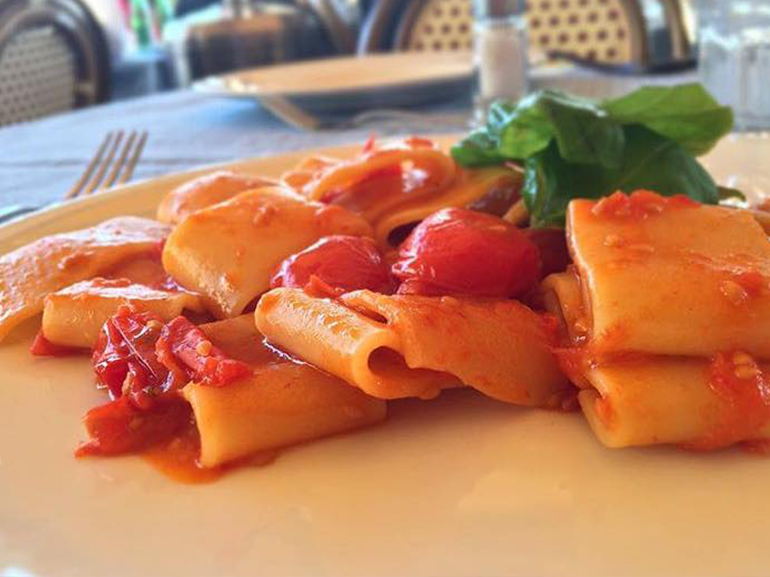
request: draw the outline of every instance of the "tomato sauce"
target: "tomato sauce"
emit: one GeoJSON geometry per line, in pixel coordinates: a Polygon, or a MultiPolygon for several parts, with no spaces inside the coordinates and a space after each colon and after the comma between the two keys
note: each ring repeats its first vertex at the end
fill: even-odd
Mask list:
{"type": "Polygon", "coordinates": [[[592,213],[598,217],[619,218],[628,218],[636,220],[643,219],[659,214],[669,209],[675,209],[694,208],[700,206],[697,202],[684,195],[677,195],[666,197],[647,190],[638,190],[629,194],[618,191],[597,201],[592,209],[592,213]]]}
{"type": "Polygon", "coordinates": [[[213,482],[235,469],[250,466],[255,467],[264,466],[272,463],[279,454],[279,450],[265,451],[219,467],[206,468],[199,466],[200,448],[200,439],[197,426],[191,423],[170,439],[158,443],[150,447],[141,453],[142,457],[154,467],[169,478],[175,481],[187,484],[199,484],[213,482]]]}
{"type": "Polygon", "coordinates": [[[744,270],[733,275],[735,281],[747,294],[751,298],[759,297],[762,293],[764,288],[768,283],[767,279],[759,272],[755,270],[744,270]]]}
{"type": "Polygon", "coordinates": [[[715,423],[711,429],[704,437],[686,445],[688,449],[709,450],[725,447],[750,438],[770,422],[770,376],[748,354],[741,352],[718,353],[712,358],[709,368],[709,386],[719,400],[721,407],[715,423]]]}

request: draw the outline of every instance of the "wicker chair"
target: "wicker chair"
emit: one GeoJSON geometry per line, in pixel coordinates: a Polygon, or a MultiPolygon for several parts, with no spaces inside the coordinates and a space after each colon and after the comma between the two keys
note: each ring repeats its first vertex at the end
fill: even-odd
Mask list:
{"type": "Polygon", "coordinates": [[[0,126],[33,119],[102,101],[108,96],[109,56],[105,41],[90,13],[76,0],[0,0],[0,126]]]}
{"type": "MultiPolygon", "coordinates": [[[[527,13],[530,47],[533,55],[555,52],[569,54],[607,64],[647,63],[649,56],[646,20],[641,6],[651,0],[528,0],[527,13]]],[[[442,51],[471,49],[473,34],[472,0],[380,0],[373,8],[364,24],[358,46],[359,52],[390,50],[442,51]]],[[[667,21],[678,16],[678,0],[662,0],[667,21]]],[[[670,29],[675,42],[683,43],[680,25],[670,29]]]]}

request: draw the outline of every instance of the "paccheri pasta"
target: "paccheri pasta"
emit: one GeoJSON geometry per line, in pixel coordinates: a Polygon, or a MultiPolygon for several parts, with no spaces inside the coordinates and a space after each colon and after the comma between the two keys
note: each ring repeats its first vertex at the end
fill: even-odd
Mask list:
{"type": "Polygon", "coordinates": [[[629,196],[617,193],[600,201],[574,200],[569,206],[567,237],[575,263],[570,271],[549,276],[543,283],[547,305],[562,322],[566,336],[565,347],[559,351],[564,369],[581,389],[578,400],[592,428],[605,445],[616,447],[674,442],[697,448],[715,448],[741,441],[764,439],[770,435],[770,391],[766,363],[770,360],[767,336],[770,307],[770,245],[763,230],[748,212],[696,203],[685,198],[665,198],[642,190],[629,196]]]}
{"type": "Polygon", "coordinates": [[[770,244],[751,213],[643,191],[569,203],[566,238],[561,229],[521,230],[520,171],[506,164],[465,169],[427,139],[411,138],[381,146],[372,141],[353,159],[309,158],[278,180],[218,171],[169,190],[158,210],[159,222],[125,216],[85,230],[43,238],[0,258],[0,339],[23,320],[42,312],[42,327],[31,349],[37,356],[89,352],[98,385],[108,391],[110,400],[86,413],[88,441],[76,450],[79,456],[170,451],[192,439],[195,467],[215,470],[273,450],[383,422],[389,403],[405,398],[433,399],[447,389],[467,388],[507,404],[544,409],[581,408],[598,439],[609,447],[670,443],[705,449],[770,437],[770,338],[770,244]]]}

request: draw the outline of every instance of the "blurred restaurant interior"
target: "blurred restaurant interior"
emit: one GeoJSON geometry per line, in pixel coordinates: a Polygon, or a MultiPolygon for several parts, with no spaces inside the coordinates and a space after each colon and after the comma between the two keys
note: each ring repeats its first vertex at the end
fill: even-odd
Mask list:
{"type": "MultiPolygon", "coordinates": [[[[399,51],[471,53],[480,20],[487,14],[525,12],[530,65],[567,60],[621,74],[678,71],[694,68],[705,29],[723,26],[727,18],[716,13],[727,8],[756,24],[759,15],[767,18],[768,5],[765,1],[687,0],[545,0],[476,2],[459,0],[0,0],[0,126],[113,100],[121,100],[187,86],[202,78],[245,68],[334,56],[399,51]]],[[[767,37],[755,35],[752,41],[761,61],[767,60],[767,37]]],[[[496,66],[504,68],[511,59],[504,56],[496,66]]]]}

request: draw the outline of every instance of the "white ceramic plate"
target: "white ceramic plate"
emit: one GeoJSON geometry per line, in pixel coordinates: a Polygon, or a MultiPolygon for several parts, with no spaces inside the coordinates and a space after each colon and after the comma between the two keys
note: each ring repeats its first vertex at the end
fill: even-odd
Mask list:
{"type": "MultiPolygon", "coordinates": [[[[445,392],[437,401],[392,403],[389,420],[382,426],[288,450],[268,467],[239,470],[209,485],[183,485],[169,480],[139,458],[75,461],[71,451],[84,436],[79,417],[104,397],[94,389],[87,359],[34,359],[26,352],[38,321],[29,323],[0,346],[0,577],[47,576],[315,576],[674,575],[770,575],[768,543],[770,532],[770,461],[735,450],[696,455],[675,449],[607,450],[593,438],[581,416],[520,409],[488,400],[470,391],[445,392]]],[[[151,215],[165,190],[186,177],[175,175],[64,205],[0,228],[0,254],[40,235],[82,227],[119,214],[151,215]]],[[[769,181],[770,141],[763,137],[728,138],[707,161],[717,178],[761,190],[769,181]]],[[[239,162],[234,167],[258,174],[278,175],[302,155],[239,162]]],[[[324,151],[329,154],[350,154],[350,148],[324,151]]]]}
{"type": "Polygon", "coordinates": [[[341,112],[368,108],[410,106],[458,97],[469,93],[472,70],[471,56],[467,53],[424,53],[410,52],[338,57],[261,67],[208,78],[194,84],[194,88],[205,93],[220,96],[258,99],[263,96],[278,95],[292,99],[298,105],[308,110],[323,112],[341,112]]]}

